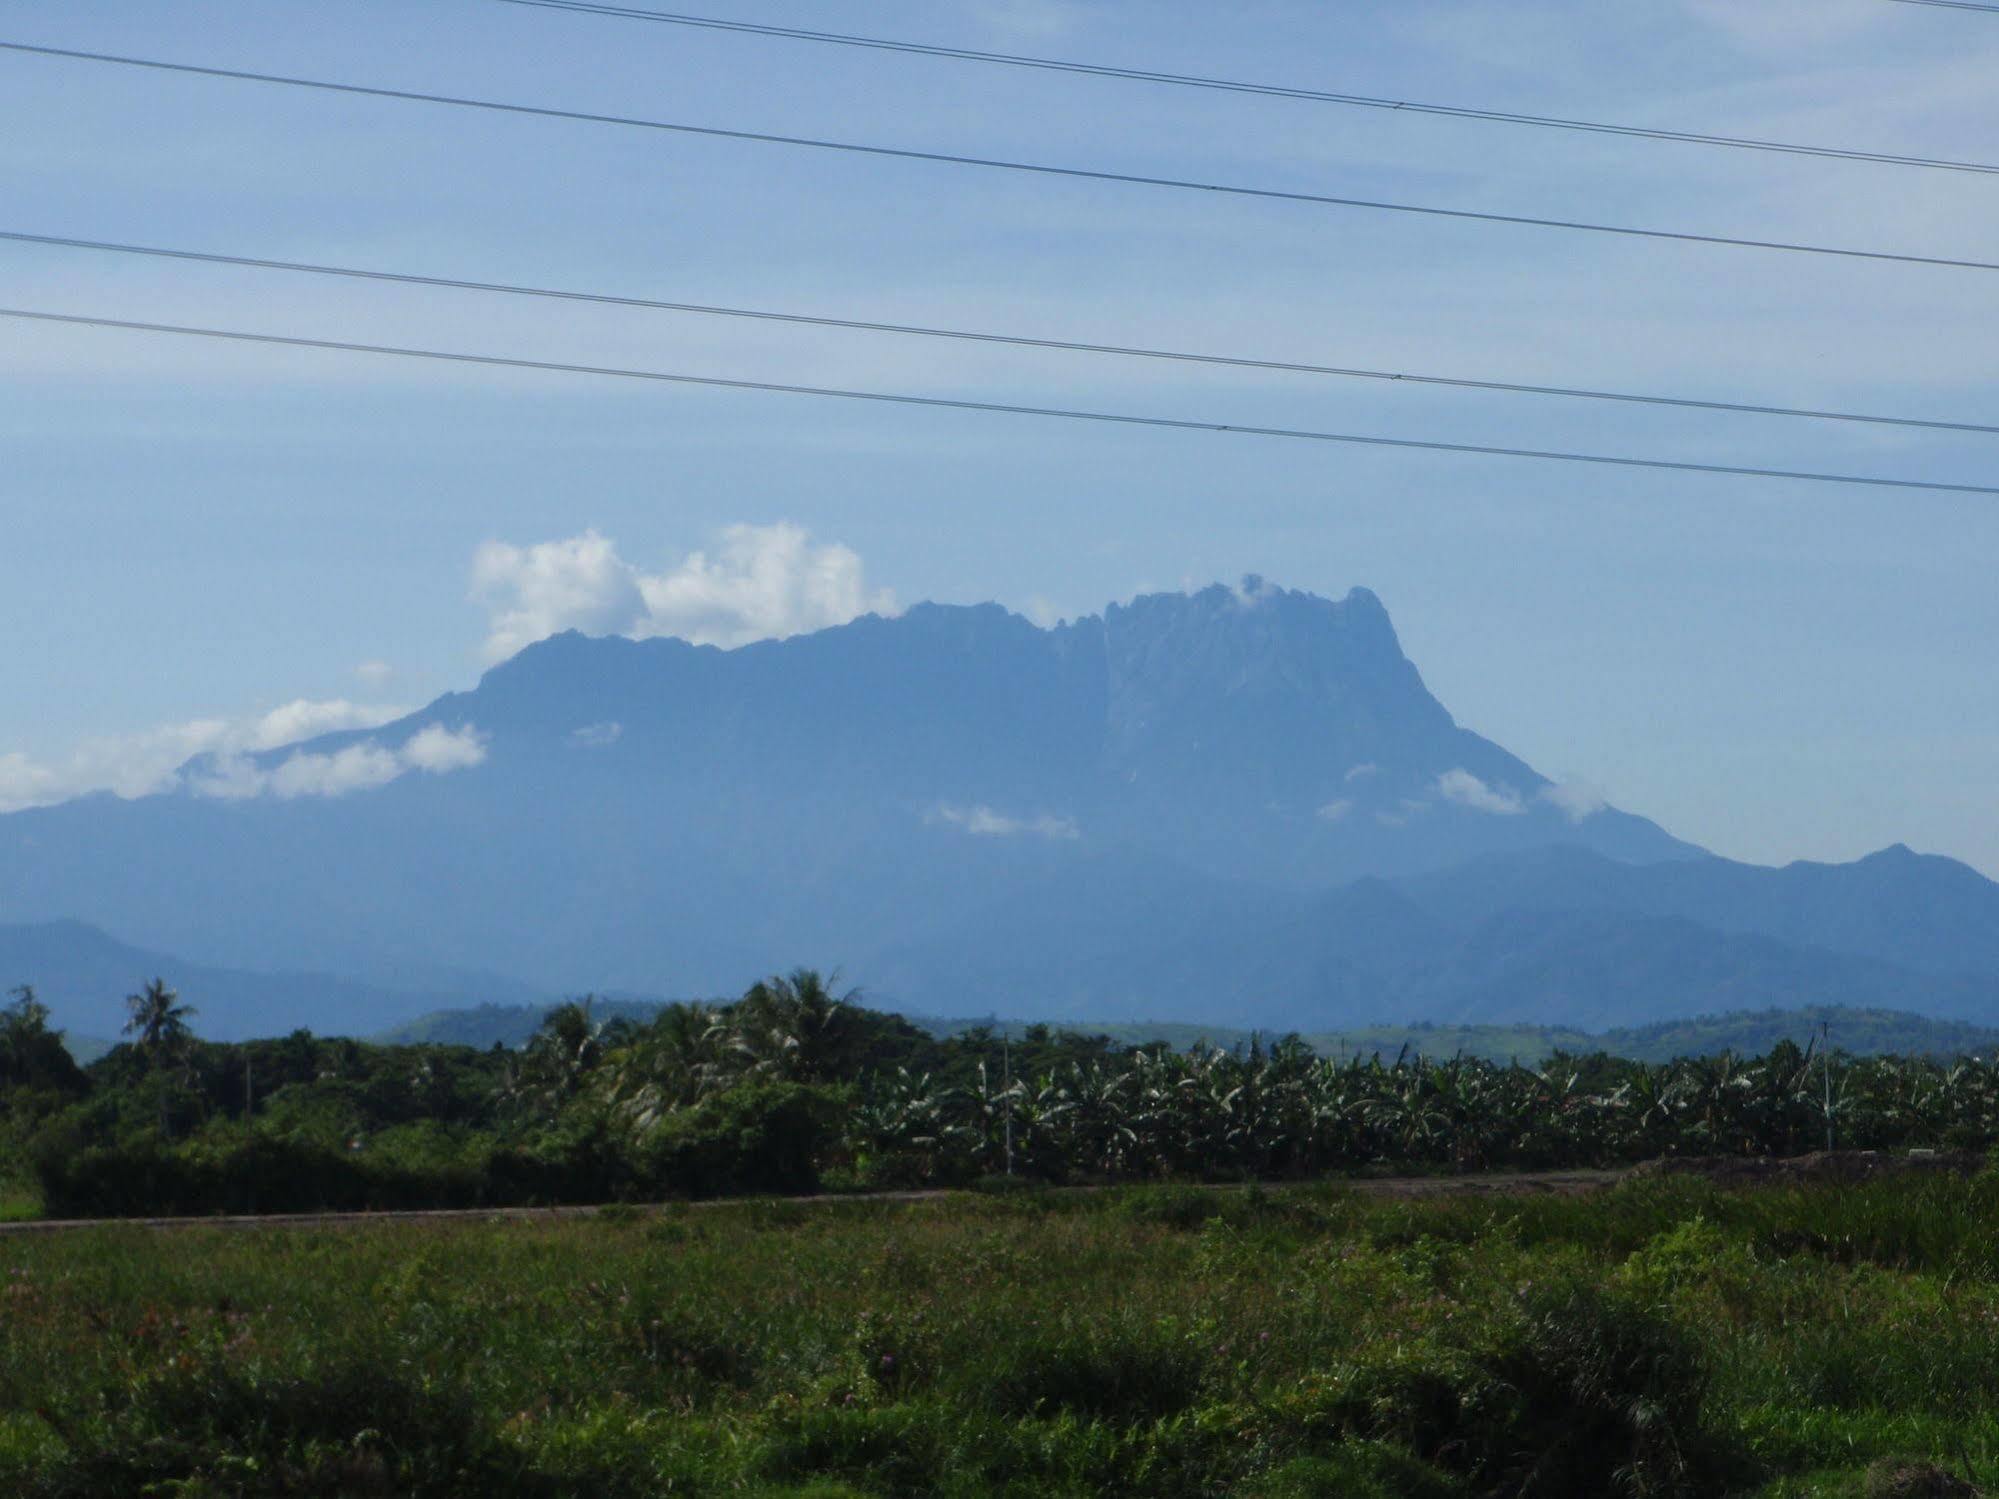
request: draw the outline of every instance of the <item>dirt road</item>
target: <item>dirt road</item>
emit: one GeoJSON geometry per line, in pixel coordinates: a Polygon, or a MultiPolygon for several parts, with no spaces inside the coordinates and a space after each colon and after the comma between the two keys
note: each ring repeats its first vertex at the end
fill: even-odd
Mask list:
{"type": "MultiPolygon", "coordinates": [[[[0,1238],[64,1233],[111,1227],[131,1227],[161,1230],[199,1228],[241,1230],[292,1228],[355,1228],[387,1223],[542,1222],[592,1218],[607,1210],[599,1206],[563,1206],[361,1212],[100,1219],[31,1220],[0,1224],[0,1238]]],[[[1413,1176],[1352,1179],[1344,1184],[1365,1195],[1407,1199],[1548,1194],[1573,1195],[1612,1186],[1630,1173],[1624,1170],[1573,1170],[1457,1176],[1413,1176]]],[[[863,1194],[833,1194],[761,1200],[797,1205],[839,1203],[911,1203],[972,1195],[938,1190],[863,1194]]],[[[751,1199],[734,1198],[675,1205],[699,1209],[722,1207],[751,1199]]],[[[656,1205],[614,1206],[611,1212],[657,1212],[656,1205]]],[[[1095,1191],[1103,1188],[1072,1188],[1060,1190],[1095,1191]]]]}

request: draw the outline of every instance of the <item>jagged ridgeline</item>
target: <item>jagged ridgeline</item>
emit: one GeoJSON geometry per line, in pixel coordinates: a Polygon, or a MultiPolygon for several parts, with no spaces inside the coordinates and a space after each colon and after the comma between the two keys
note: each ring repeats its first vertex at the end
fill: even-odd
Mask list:
{"type": "Polygon", "coordinates": [[[174,792],[129,802],[106,796],[0,818],[0,909],[22,929],[82,920],[148,959],[116,973],[0,932],[0,979],[37,983],[62,1025],[100,1035],[110,998],[147,972],[210,994],[211,1035],[380,1030],[438,1009],[544,1001],[586,989],[635,997],[734,993],[767,970],[800,959],[837,966],[884,1007],[930,1015],[1344,1032],[1381,1024],[1561,1027],[1592,1034],[1718,1012],[1827,1005],[1999,1023],[1999,888],[1962,865],[1897,849],[1848,865],[1761,869],[1714,858],[1576,786],[1559,784],[1455,721],[1425,686],[1372,592],[1330,600],[1249,581],[1148,597],[1048,629],[994,606],[933,606],[725,652],[669,639],[551,637],[398,723],[254,756],[190,764],[174,792]]]}

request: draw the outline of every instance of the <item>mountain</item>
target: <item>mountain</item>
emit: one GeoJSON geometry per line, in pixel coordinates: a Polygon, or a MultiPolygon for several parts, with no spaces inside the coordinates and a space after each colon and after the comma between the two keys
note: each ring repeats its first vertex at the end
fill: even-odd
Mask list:
{"type": "Polygon", "coordinates": [[[461,986],[397,989],[319,974],[292,972],[254,973],[207,965],[133,947],[81,922],[65,921],[42,924],[0,926],[0,985],[31,984],[51,1011],[53,1024],[78,1036],[115,1037],[126,1017],[122,998],[159,977],[198,1009],[194,1027],[205,1038],[229,1040],[287,1032],[309,1019],[324,1032],[366,1035],[429,1009],[463,1007],[491,993],[519,999],[518,987],[498,982],[490,988],[466,975],[461,986]]]}
{"type": "MultiPolygon", "coordinates": [[[[1142,1020],[1319,1031],[1414,1023],[1483,1027],[1526,1025],[1601,1032],[1730,1011],[1830,1006],[1908,1012],[1961,1021],[1999,1024],[1999,968],[1955,973],[1942,957],[1929,971],[1891,963],[1851,947],[1816,946],[1578,898],[1572,906],[1507,902],[1510,861],[1488,861],[1447,876],[1454,901],[1439,901],[1437,881],[1367,879],[1315,897],[1272,896],[1255,912],[1167,905],[1148,929],[1112,920],[1084,935],[1052,942],[1035,904],[1004,906],[942,938],[889,951],[866,968],[880,1002],[907,1008],[940,1003],[952,1014],[1024,1013],[1036,1018],[1125,1023],[1142,1020]]],[[[1572,868],[1619,865],[1568,849],[1561,860],[1572,868]]],[[[1732,880],[1726,861],[1702,859],[1692,866],[1732,880]]],[[[1054,885],[1043,898],[1056,907],[1074,892],[1054,885]]],[[[1988,920],[1999,918],[1999,885],[1988,894],[1988,920]]]]}
{"type": "Polygon", "coordinates": [[[350,971],[425,965],[502,971],[542,987],[721,993],[794,956],[846,962],[957,924],[1092,859],[1297,892],[1377,873],[1411,873],[1567,836],[1617,858],[1672,858],[1692,852],[1648,822],[1607,809],[1573,822],[1543,776],[1456,723],[1421,683],[1377,598],[1361,589],[1336,602],[1249,584],[1145,598],[1048,631],[994,606],[935,606],[727,652],[674,640],[549,638],[403,721],[235,762],[190,765],[178,792],[127,803],[107,796],[0,818],[0,913],[17,922],[79,916],[143,944],[240,967],[350,971]]]}
{"type": "Polygon", "coordinates": [[[1999,1020],[1999,888],[1963,866],[1894,849],[1854,865],[1765,870],[1713,858],[1646,821],[1558,785],[1456,721],[1428,690],[1372,592],[1333,601],[1249,580],[1239,587],[1147,596],[1047,630],[995,606],[935,606],[727,651],[682,642],[556,635],[397,723],[254,756],[190,763],[173,792],[128,802],[107,795],[0,818],[0,919],[25,924],[80,918],[149,950],[194,955],[217,971],[344,974],[266,1007],[271,1028],[363,1029],[474,1000],[518,1006],[563,993],[725,994],[795,962],[842,969],[885,1003],[929,1013],[1328,1027],[1395,1021],[1639,1024],[1718,1009],[1833,1002],[1999,1020]]]}
{"type": "Polygon", "coordinates": [[[1770,936],[1717,932],[1680,917],[1638,917],[1598,910],[1554,912],[1508,911],[1482,924],[1434,961],[1402,976],[1390,1013],[1476,1024],[1556,1024],[1595,1030],[1651,1025],[1686,1016],[1758,1008],[1788,1009],[1814,1005],[1907,1011],[1956,1020],[1999,1021],[1999,975],[1940,978],[1851,954],[1797,947],[1770,936]]]}
{"type": "Polygon", "coordinates": [[[1521,853],[1484,858],[1407,883],[1412,898],[1437,919],[1463,927],[1510,910],[1594,910],[1683,919],[1725,932],[1771,936],[1791,943],[1869,957],[1917,971],[1940,975],[1999,974],[1999,886],[1956,860],[1913,852],[1900,844],[1842,866],[1804,862],[1773,869],[1715,858],[1638,865],[1609,860],[1573,845],[1554,845],[1521,853]]]}

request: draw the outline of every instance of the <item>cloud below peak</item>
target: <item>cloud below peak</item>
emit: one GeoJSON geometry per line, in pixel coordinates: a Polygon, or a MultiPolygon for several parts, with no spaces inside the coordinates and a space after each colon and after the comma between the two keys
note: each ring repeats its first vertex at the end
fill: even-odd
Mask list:
{"type": "Polygon", "coordinates": [[[428,724],[393,750],[370,738],[329,753],[298,751],[272,768],[262,767],[245,754],[222,755],[189,778],[188,789],[198,796],[222,800],[245,800],[267,796],[286,801],[303,797],[332,798],[383,786],[413,771],[439,775],[477,766],[486,759],[485,737],[474,727],[428,724]]]}
{"type": "Polygon", "coordinates": [[[641,638],[668,636],[728,648],[758,640],[783,638],[848,622],[866,612],[894,613],[897,606],[892,591],[868,588],[862,558],[838,543],[814,544],[804,527],[781,523],[727,527],[713,550],[696,550],[666,571],[648,574],[620,557],[615,542],[592,530],[564,539],[522,547],[495,540],[480,545],[473,560],[473,597],[489,609],[486,659],[500,661],[539,640],[568,629],[641,638]]]}
{"type": "Polygon", "coordinates": [[[1447,802],[1489,815],[1514,816],[1525,814],[1527,806],[1517,791],[1504,785],[1489,784],[1465,769],[1459,768],[1443,773],[1436,782],[1436,792],[1447,802]]]}
{"type": "Polygon", "coordinates": [[[1080,838],[1080,830],[1072,817],[1044,813],[1031,817],[1015,817],[1003,814],[983,804],[966,807],[946,804],[936,807],[928,820],[959,828],[972,836],[995,837],[1031,836],[1054,841],[1072,841],[1080,838]]]}
{"type": "Polygon", "coordinates": [[[1537,793],[1538,799],[1553,806],[1564,814],[1571,823],[1579,823],[1607,809],[1608,803],[1604,793],[1589,783],[1577,779],[1547,785],[1537,793]]]}
{"type": "Polygon", "coordinates": [[[197,719],[138,732],[88,739],[59,760],[41,761],[22,753],[0,754],[0,813],[52,805],[93,793],[110,792],[127,800],[174,790],[181,784],[181,768],[202,755],[229,762],[333,732],[372,729],[406,714],[406,707],[348,701],[299,699],[246,719],[197,719]]]}

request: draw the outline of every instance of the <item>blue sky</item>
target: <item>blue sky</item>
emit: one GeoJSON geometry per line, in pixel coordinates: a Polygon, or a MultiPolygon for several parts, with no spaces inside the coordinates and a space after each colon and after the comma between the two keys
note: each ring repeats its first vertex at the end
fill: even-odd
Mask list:
{"type": "MultiPolygon", "coordinates": [[[[498,650],[547,626],[678,629],[729,642],[890,602],[998,600],[1045,618],[1252,571],[1319,593],[1375,588],[1433,689],[1465,724],[1716,851],[1760,861],[1851,857],[1898,839],[1999,872],[1999,505],[1987,499],[1277,443],[590,381],[7,323],[0,345],[0,804],[19,805],[103,784],[140,791],[186,747],[273,741],[466,686],[498,650]]],[[[944,169],[0,55],[0,227],[621,293],[1417,371],[1993,421],[1999,275],[1696,247],[944,169]]],[[[1985,258],[1999,240],[1999,179],[1588,136],[913,59],[457,0],[0,1],[0,38],[729,126],[1531,214],[1985,258]]],[[[1916,154],[1999,159],[1999,17],[1867,0],[1181,4],[1122,0],[706,0],[711,14],[1382,95],[1916,154]]],[[[730,376],[1406,436],[1992,483],[1999,439],[1164,366],[366,285],[0,245],[6,305],[730,376]]]]}

